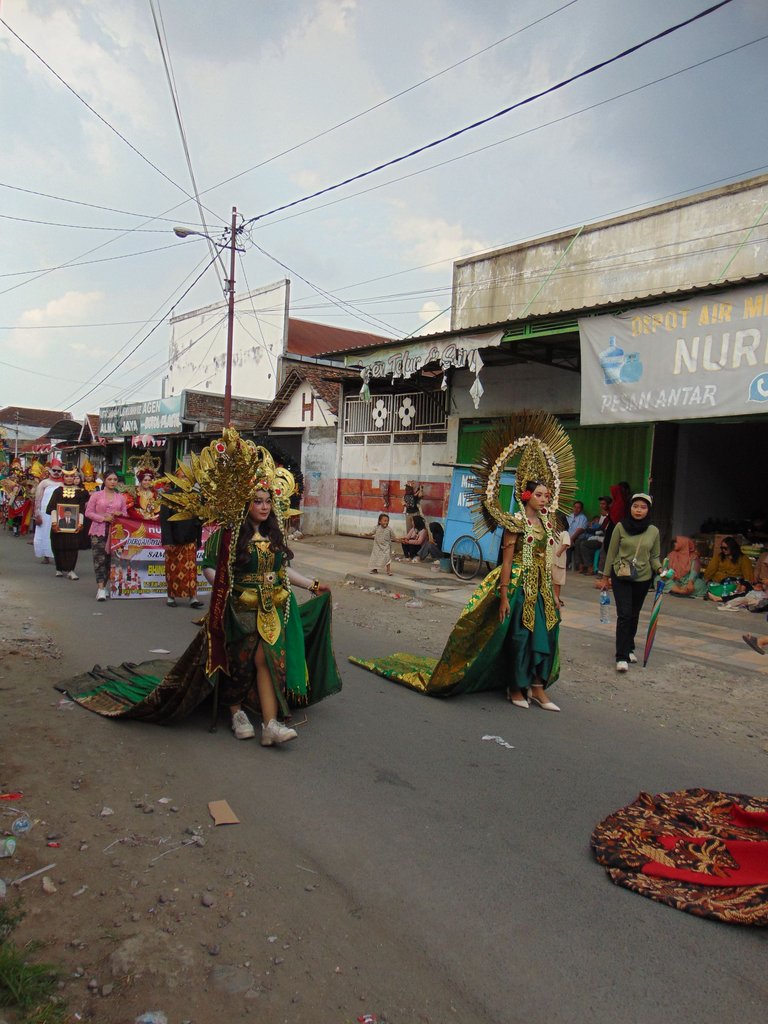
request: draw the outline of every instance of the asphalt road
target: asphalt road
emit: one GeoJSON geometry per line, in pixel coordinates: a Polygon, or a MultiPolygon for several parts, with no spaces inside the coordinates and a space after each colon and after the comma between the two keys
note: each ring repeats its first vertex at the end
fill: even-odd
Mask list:
{"type": "MultiPolygon", "coordinates": [[[[344,677],[344,692],[310,711],[297,743],[277,753],[234,742],[225,726],[209,736],[203,712],[170,729],[106,721],[76,711],[69,720],[83,737],[114,737],[115,766],[123,766],[132,784],[154,785],[169,767],[188,798],[197,793],[207,800],[228,794],[243,824],[237,841],[259,851],[265,829],[325,876],[371,921],[372,936],[384,931],[402,943],[409,988],[443,986],[455,995],[461,1024],[575,1024],[579,1022],[641,1024],[660,1019],[693,1024],[763,1021],[768,1003],[767,932],[702,921],[613,886],[591,856],[588,841],[594,823],[644,790],[659,791],[698,786],[757,794],[768,792],[765,753],[740,744],[668,732],[624,714],[618,703],[581,703],[572,691],[566,714],[516,713],[495,694],[441,701],[418,696],[348,664],[347,655],[377,656],[400,648],[399,638],[351,624],[362,613],[357,592],[338,587],[334,631],[337,658],[344,677]],[[502,736],[514,749],[481,740],[486,733],[502,736]]],[[[80,583],[51,579],[52,569],[35,564],[29,546],[0,535],[1,573],[39,607],[39,624],[54,636],[63,653],[60,669],[65,675],[99,663],[148,660],[154,647],[179,655],[194,633],[188,608],[166,609],[158,600],[96,603],[87,554],[80,583]]],[[[398,977],[379,980],[396,989],[398,977]]]]}

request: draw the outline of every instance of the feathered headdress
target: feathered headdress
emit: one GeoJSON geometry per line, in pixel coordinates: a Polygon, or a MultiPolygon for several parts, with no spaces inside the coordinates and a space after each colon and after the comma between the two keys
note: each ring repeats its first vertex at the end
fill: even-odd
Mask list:
{"type": "Polygon", "coordinates": [[[571,508],[576,489],[575,461],[570,440],[560,422],[551,414],[539,411],[524,410],[502,422],[484,435],[479,462],[472,469],[475,479],[468,498],[475,533],[480,537],[500,525],[515,533],[525,530],[522,494],[528,481],[539,480],[546,484],[551,493],[550,514],[559,508],[566,511],[571,508]],[[502,508],[499,499],[502,474],[505,469],[515,471],[515,508],[509,511],[502,508]]]}
{"type": "Polygon", "coordinates": [[[227,527],[238,527],[257,491],[266,489],[272,496],[274,509],[282,530],[287,518],[291,515],[290,500],[296,489],[295,479],[287,469],[275,465],[274,460],[267,449],[242,439],[235,429],[225,428],[221,437],[203,449],[199,456],[192,454],[189,466],[182,467],[175,473],[168,473],[164,480],[174,486],[175,490],[161,493],[162,502],[175,510],[171,520],[198,518],[205,523],[214,523],[227,527]]]}

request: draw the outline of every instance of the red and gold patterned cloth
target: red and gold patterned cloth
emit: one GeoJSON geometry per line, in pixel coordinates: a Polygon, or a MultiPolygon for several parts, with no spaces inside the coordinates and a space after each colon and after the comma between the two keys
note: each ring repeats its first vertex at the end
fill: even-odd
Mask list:
{"type": "Polygon", "coordinates": [[[197,549],[195,543],[190,544],[170,545],[165,546],[165,571],[168,596],[174,598],[191,598],[196,595],[197,587],[197,549]]]}
{"type": "Polygon", "coordinates": [[[738,924],[768,925],[768,799],[701,789],[692,789],[653,795],[642,792],[633,803],[613,813],[595,828],[590,841],[598,862],[605,866],[613,883],[692,914],[738,924]]]}

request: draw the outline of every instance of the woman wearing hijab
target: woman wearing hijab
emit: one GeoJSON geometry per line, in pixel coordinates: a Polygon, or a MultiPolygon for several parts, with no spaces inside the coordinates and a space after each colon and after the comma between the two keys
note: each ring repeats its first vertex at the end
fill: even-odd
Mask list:
{"type": "Polygon", "coordinates": [[[674,575],[667,580],[663,592],[685,597],[695,597],[701,585],[700,576],[700,565],[694,542],[687,536],[678,536],[674,538],[672,550],[667,557],[666,562],[674,575]]]}
{"type": "MultiPolygon", "coordinates": [[[[637,493],[632,496],[628,514],[615,526],[606,555],[606,571],[610,573],[610,584],[613,590],[617,613],[616,636],[616,672],[628,672],[629,664],[636,664],[635,641],[640,612],[654,575],[661,567],[659,530],[651,522],[652,497],[645,493],[637,493]]],[[[603,588],[608,589],[609,579],[604,577],[603,588]]]]}
{"type": "Polygon", "coordinates": [[[721,540],[719,548],[714,553],[702,576],[707,587],[703,598],[718,602],[724,597],[735,593],[739,584],[751,584],[753,579],[753,568],[749,557],[743,553],[740,546],[734,537],[728,535],[721,540]]]}

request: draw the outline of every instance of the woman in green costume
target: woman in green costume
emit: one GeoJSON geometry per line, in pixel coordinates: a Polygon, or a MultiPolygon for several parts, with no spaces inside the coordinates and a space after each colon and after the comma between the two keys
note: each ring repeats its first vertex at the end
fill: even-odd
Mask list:
{"type": "Polygon", "coordinates": [[[555,603],[551,575],[552,551],[554,544],[552,525],[547,508],[550,497],[549,489],[543,481],[527,481],[522,496],[525,520],[519,533],[505,529],[502,542],[503,556],[499,582],[499,618],[502,625],[509,619],[505,641],[505,654],[509,669],[507,697],[515,708],[528,709],[531,702],[545,710],[556,712],[561,709],[545,696],[545,689],[558,678],[559,670],[559,629],[560,615],[555,603]]]}
{"type": "Polygon", "coordinates": [[[503,526],[502,564],[488,574],[466,604],[438,660],[401,653],[373,660],[350,659],[355,663],[420,692],[436,697],[490,690],[504,690],[513,706],[527,710],[531,702],[547,711],[561,710],[544,693],[559,677],[559,612],[555,603],[551,577],[554,512],[573,496],[575,489],[573,453],[569,440],[558,420],[546,413],[524,412],[505,422],[485,437],[480,461],[473,469],[476,481],[468,497],[478,534],[503,526]],[[515,468],[515,511],[504,511],[499,500],[502,474],[508,468],[515,468]]]}
{"type": "MultiPolygon", "coordinates": [[[[265,483],[263,488],[256,491],[238,535],[233,566],[231,591],[224,617],[228,671],[220,676],[220,700],[229,707],[232,717],[232,729],[237,739],[250,739],[256,734],[243,705],[259,705],[263,719],[261,741],[264,746],[280,744],[296,738],[297,732],[279,721],[279,716],[290,717],[289,703],[304,704],[309,700],[304,638],[298,605],[291,591],[291,585],[311,591],[315,596],[331,592],[328,586],[304,577],[287,565],[293,553],[287,548],[273,505],[270,491],[265,483]]],[[[221,530],[207,542],[202,571],[213,585],[220,553],[221,530]]]]}
{"type": "Polygon", "coordinates": [[[291,708],[313,704],[342,688],[332,648],[330,588],[297,573],[288,564],[292,555],[284,540],[284,525],[290,512],[290,498],[297,488],[292,473],[276,465],[268,451],[242,439],[228,427],[221,437],[192,459],[190,468],[166,478],[175,486],[161,497],[173,511],[172,519],[195,519],[220,525],[207,543],[202,568],[213,585],[209,612],[193,642],[175,663],[162,660],[98,668],[56,687],[70,694],[77,703],[101,715],[168,723],[189,713],[212,693],[230,708],[233,732],[239,740],[256,735],[244,708],[259,709],[264,719],[260,738],[263,746],[279,745],[295,738],[297,733],[279,720],[290,717],[291,708]],[[312,592],[316,598],[299,606],[290,587],[296,586],[312,592]]]}

